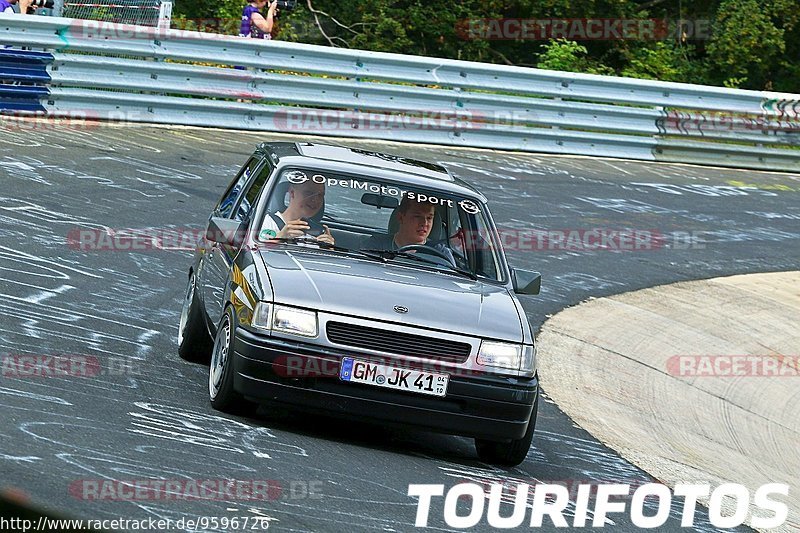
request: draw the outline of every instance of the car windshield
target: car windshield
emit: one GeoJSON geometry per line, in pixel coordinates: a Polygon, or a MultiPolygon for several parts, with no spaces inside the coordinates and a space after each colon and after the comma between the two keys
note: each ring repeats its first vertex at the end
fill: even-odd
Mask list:
{"type": "Polygon", "coordinates": [[[318,245],[323,248],[355,253],[384,261],[411,263],[424,268],[434,268],[490,280],[501,280],[503,276],[496,238],[482,202],[473,197],[461,196],[438,190],[407,186],[366,176],[357,176],[300,168],[290,168],[283,171],[271,190],[264,215],[259,224],[258,239],[264,241],[279,239],[299,246],[318,245]],[[304,232],[290,231],[298,219],[308,226],[304,232]]]}

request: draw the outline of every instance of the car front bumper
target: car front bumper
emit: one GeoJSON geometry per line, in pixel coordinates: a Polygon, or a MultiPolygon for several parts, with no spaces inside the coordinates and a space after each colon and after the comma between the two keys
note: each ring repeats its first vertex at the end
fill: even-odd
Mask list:
{"type": "Polygon", "coordinates": [[[527,379],[482,374],[465,376],[450,375],[446,397],[436,397],[341,381],[337,375],[341,357],[371,358],[345,349],[336,352],[306,343],[289,341],[261,335],[239,328],[234,339],[234,388],[249,399],[282,403],[304,408],[311,408],[344,417],[396,425],[410,426],[450,434],[498,441],[522,438],[526,431],[534,403],[539,393],[539,386],[537,377],[527,379]],[[299,373],[292,364],[302,359],[304,371],[299,373]]]}

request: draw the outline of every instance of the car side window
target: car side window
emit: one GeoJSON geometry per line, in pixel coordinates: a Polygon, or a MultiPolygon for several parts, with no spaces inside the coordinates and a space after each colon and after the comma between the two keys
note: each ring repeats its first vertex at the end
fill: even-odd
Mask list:
{"type": "Polygon", "coordinates": [[[257,174],[246,187],[246,189],[236,210],[235,219],[241,221],[248,219],[272,171],[271,165],[266,160],[264,164],[260,169],[255,171],[257,174]]]}
{"type": "Polygon", "coordinates": [[[494,247],[492,240],[483,218],[480,214],[472,215],[465,213],[461,213],[463,231],[461,237],[465,237],[463,242],[468,255],[468,261],[473,272],[480,276],[492,279],[499,279],[500,272],[494,247]]]}
{"type": "Polygon", "coordinates": [[[453,250],[463,257],[466,255],[466,250],[464,233],[459,215],[457,209],[447,209],[447,233],[448,245],[453,250]]]}
{"type": "Polygon", "coordinates": [[[225,194],[222,198],[216,209],[217,215],[226,218],[230,218],[233,213],[233,209],[237,202],[246,184],[258,166],[260,160],[256,158],[250,158],[234,179],[225,194]]]}

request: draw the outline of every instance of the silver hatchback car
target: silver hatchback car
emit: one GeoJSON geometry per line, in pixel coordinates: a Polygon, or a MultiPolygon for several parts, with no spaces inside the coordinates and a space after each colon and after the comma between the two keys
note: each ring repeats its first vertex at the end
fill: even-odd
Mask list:
{"type": "Polygon", "coordinates": [[[495,464],[516,465],[526,459],[536,422],[539,390],[533,334],[516,294],[538,294],[541,281],[539,273],[509,268],[484,196],[440,165],[391,155],[329,145],[296,143],[261,143],[227,189],[210,216],[207,232],[191,266],[178,335],[179,355],[189,361],[210,361],[208,388],[213,408],[233,412],[257,403],[276,402],[357,419],[410,426],[474,438],[479,458],[495,464]]]}

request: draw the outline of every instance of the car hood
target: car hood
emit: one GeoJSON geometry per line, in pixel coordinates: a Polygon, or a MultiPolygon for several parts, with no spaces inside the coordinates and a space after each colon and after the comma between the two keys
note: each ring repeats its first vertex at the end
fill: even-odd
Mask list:
{"type": "Polygon", "coordinates": [[[261,255],[268,270],[274,293],[275,302],[368,319],[434,329],[449,332],[518,342],[522,342],[523,334],[519,315],[512,297],[506,288],[458,276],[427,270],[396,261],[384,263],[373,260],[293,248],[289,250],[262,251],[261,255]],[[409,311],[403,315],[393,310],[395,306],[405,307],[409,311]]]}

